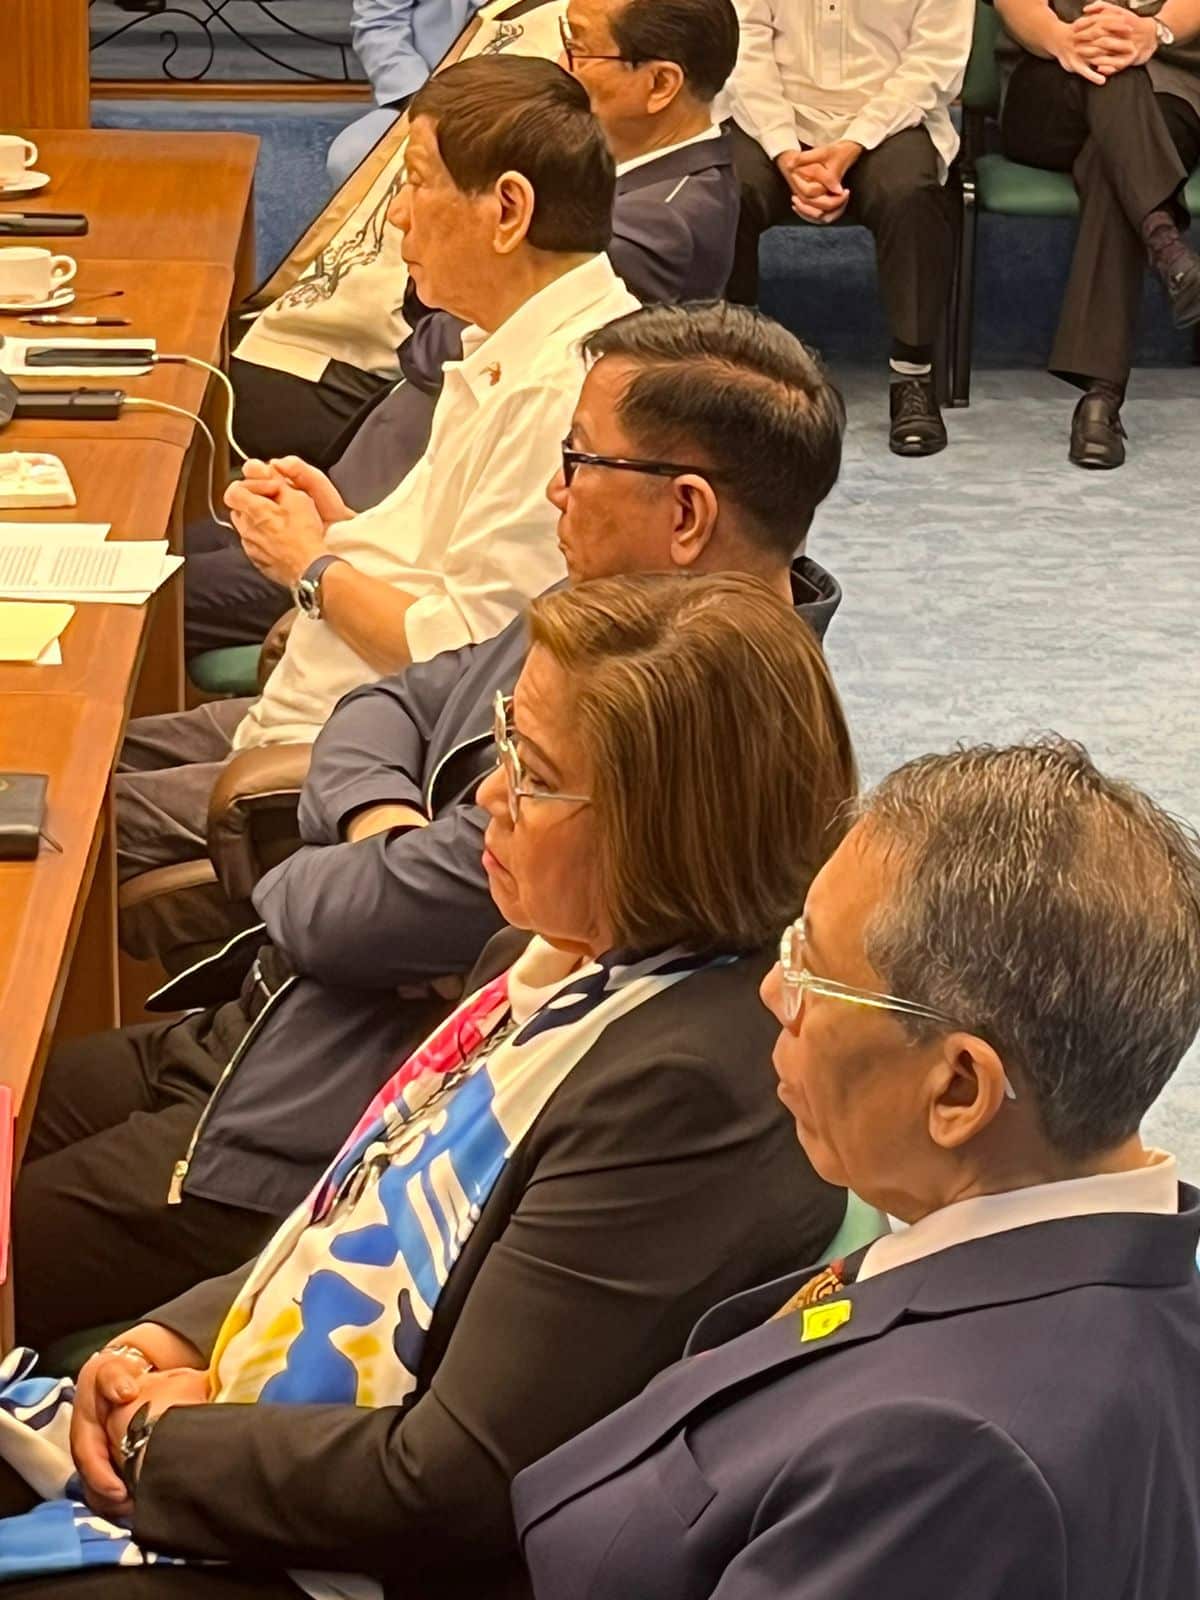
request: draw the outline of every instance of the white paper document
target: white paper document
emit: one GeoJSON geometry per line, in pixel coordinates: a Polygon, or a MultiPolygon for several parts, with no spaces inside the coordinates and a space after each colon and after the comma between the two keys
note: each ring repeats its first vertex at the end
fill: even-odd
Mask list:
{"type": "Polygon", "coordinates": [[[0,598],[140,605],[183,564],[183,557],[167,555],[167,541],[105,542],[111,524],[61,524],[0,521],[0,598]]]}
{"type": "Polygon", "coordinates": [[[103,541],[111,530],[111,523],[59,523],[0,520],[0,544],[18,543],[23,544],[36,540],[69,540],[76,543],[95,543],[103,541]]]}

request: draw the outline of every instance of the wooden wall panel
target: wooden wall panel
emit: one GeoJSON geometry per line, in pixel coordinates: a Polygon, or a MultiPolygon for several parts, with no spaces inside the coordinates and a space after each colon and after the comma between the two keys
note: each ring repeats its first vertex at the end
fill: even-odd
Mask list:
{"type": "Polygon", "coordinates": [[[89,127],[88,0],[2,0],[3,45],[0,49],[0,131],[23,132],[47,128],[72,129],[89,127]]]}

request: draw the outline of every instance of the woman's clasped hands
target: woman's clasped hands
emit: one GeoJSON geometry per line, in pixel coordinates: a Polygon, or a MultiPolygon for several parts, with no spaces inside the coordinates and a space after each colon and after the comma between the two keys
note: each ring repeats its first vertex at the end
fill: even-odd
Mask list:
{"type": "Polygon", "coordinates": [[[210,1399],[208,1373],[202,1354],[187,1340],[161,1325],[141,1324],[91,1357],[79,1373],[70,1432],[71,1454],[84,1486],[86,1502],[96,1513],[109,1517],[129,1515],[133,1502],[121,1472],[121,1445],[131,1419],[144,1404],[154,1418],[172,1406],[205,1404],[210,1399]]]}

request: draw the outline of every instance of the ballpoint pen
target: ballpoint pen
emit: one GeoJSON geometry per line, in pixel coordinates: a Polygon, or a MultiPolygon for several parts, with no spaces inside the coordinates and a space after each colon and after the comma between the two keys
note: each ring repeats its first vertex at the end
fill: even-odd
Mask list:
{"type": "Polygon", "coordinates": [[[24,317],[20,319],[23,325],[46,326],[72,326],[123,327],[131,325],[128,318],[79,315],[51,315],[24,317]]]}

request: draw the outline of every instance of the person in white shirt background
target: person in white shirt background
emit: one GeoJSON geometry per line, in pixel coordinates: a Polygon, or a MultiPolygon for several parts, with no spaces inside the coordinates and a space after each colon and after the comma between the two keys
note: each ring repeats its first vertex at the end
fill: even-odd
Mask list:
{"type": "Polygon", "coordinates": [[[469,319],[462,360],[449,368],[427,452],[392,494],[372,510],[355,515],[323,473],[297,458],[247,465],[247,477],[225,495],[245,549],[261,572],[292,588],[301,614],[259,699],[227,700],[131,723],[116,778],[119,875],[123,881],[153,867],[204,857],[208,803],[214,782],[233,751],[271,743],[312,741],[342,694],[405,664],[496,635],[532,598],[566,574],[556,537],[557,513],[545,496],[583,379],[582,338],[638,306],[603,254],[611,229],[614,165],[582,85],[551,62],[517,57],[462,62],[430,81],[414,102],[405,181],[394,206],[408,269],[423,296],[469,319]]]}
{"type": "Polygon", "coordinates": [[[752,305],[758,300],[758,238],[766,228],[798,218],[825,225],[843,218],[867,226],[875,237],[881,293],[892,333],[889,447],[900,456],[932,455],[948,442],[932,380],[933,350],[950,292],[954,254],[954,222],[944,183],[959,141],[948,110],[963,82],[973,32],[974,0],[737,0],[742,46],[729,90],[736,127],[735,159],[742,188],[741,218],[728,298],[752,305]]]}

